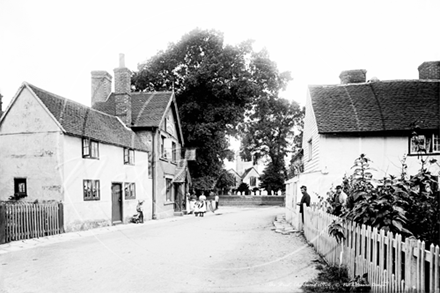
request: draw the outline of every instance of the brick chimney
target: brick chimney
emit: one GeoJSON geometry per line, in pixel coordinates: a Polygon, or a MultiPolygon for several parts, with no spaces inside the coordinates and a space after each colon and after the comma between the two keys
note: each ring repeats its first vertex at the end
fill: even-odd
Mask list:
{"type": "Polygon", "coordinates": [[[418,67],[419,75],[419,79],[426,80],[431,80],[435,79],[436,80],[440,79],[440,61],[430,61],[428,62],[424,62],[418,67]]]}
{"type": "Polygon", "coordinates": [[[114,93],[115,97],[116,116],[118,116],[127,126],[131,126],[132,119],[132,115],[131,94],[130,96],[131,88],[131,71],[125,67],[125,58],[124,54],[119,54],[119,67],[114,69],[115,85],[115,89],[114,93]]]}
{"type": "Polygon", "coordinates": [[[368,72],[364,69],[357,69],[353,70],[350,70],[342,71],[339,77],[341,81],[341,84],[357,83],[361,83],[366,82],[366,72],[368,72]]]}
{"type": "Polygon", "coordinates": [[[92,71],[91,74],[92,78],[91,83],[91,106],[93,107],[94,104],[98,102],[105,102],[111,92],[112,80],[112,76],[108,73],[105,71],[92,71]]]}

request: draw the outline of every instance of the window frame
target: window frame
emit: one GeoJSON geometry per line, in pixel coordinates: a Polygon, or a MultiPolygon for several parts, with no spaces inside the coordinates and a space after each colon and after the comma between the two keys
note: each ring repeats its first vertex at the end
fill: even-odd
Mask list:
{"type": "Polygon", "coordinates": [[[124,185],[124,198],[127,200],[136,199],[136,186],[134,182],[125,182],[124,185]]]}
{"type": "Polygon", "coordinates": [[[83,182],[83,200],[86,201],[99,201],[100,199],[100,180],[88,179],[84,179],[83,182]],[[86,184],[87,182],[87,187],[91,189],[92,190],[86,191],[86,184]],[[94,192],[95,194],[95,195],[93,194],[94,192]],[[96,194],[95,192],[96,190],[96,194]]]}
{"type": "Polygon", "coordinates": [[[99,142],[95,140],[93,140],[89,138],[82,138],[82,156],[83,158],[94,159],[99,159],[99,142]]]}
{"type": "Polygon", "coordinates": [[[173,141],[172,142],[172,162],[175,163],[177,162],[177,143],[173,141]]]}
{"type": "Polygon", "coordinates": [[[313,158],[313,141],[311,137],[308,141],[308,161],[311,161],[313,158]]]}
{"type": "Polygon", "coordinates": [[[166,137],[163,135],[161,135],[161,142],[160,157],[161,159],[165,159],[166,161],[167,157],[165,146],[166,137]]]}
{"type": "Polygon", "coordinates": [[[123,160],[125,165],[134,165],[135,163],[135,153],[134,149],[124,147],[123,152],[123,160]]]}
{"type": "Polygon", "coordinates": [[[425,131],[415,135],[411,135],[408,140],[408,156],[431,155],[440,155],[440,134],[434,131],[425,131]],[[423,144],[416,145],[416,137],[419,141],[423,140],[423,144]],[[416,148],[420,147],[421,145],[426,151],[421,150],[416,148]]]}
{"type": "Polygon", "coordinates": [[[21,197],[26,197],[28,196],[27,191],[27,178],[21,177],[17,177],[15,178],[14,179],[14,194],[16,194],[20,196],[21,197]],[[24,185],[24,191],[20,191],[21,188],[20,187],[23,183],[24,185]]]}
{"type": "Polygon", "coordinates": [[[255,187],[257,186],[256,182],[257,184],[257,177],[253,176],[250,176],[249,181],[250,184],[248,185],[251,187],[255,187]]]}

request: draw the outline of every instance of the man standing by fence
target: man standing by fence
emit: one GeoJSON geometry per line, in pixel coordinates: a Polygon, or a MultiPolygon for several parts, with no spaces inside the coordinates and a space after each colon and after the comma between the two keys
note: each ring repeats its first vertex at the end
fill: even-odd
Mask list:
{"type": "Polygon", "coordinates": [[[307,187],[305,186],[301,186],[301,191],[303,195],[299,204],[296,204],[300,206],[300,211],[302,219],[302,223],[304,223],[304,213],[303,206],[304,202],[309,208],[310,204],[310,196],[307,192],[307,187]]]}

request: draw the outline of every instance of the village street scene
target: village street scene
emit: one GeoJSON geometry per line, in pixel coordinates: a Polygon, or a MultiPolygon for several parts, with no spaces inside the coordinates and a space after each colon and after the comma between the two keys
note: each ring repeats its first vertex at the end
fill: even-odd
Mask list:
{"type": "Polygon", "coordinates": [[[436,292],[440,292],[440,45],[437,37],[439,3],[431,1],[392,3],[355,3],[347,1],[302,3],[284,0],[274,3],[244,0],[210,4],[197,0],[175,1],[165,4],[154,1],[54,1],[0,0],[0,203],[0,292],[436,292]]]}

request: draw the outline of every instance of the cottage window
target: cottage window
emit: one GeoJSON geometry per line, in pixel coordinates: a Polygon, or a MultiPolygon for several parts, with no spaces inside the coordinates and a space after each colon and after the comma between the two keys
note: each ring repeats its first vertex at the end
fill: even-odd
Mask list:
{"type": "Polygon", "coordinates": [[[124,148],[124,164],[128,164],[133,165],[134,163],[134,150],[132,149],[124,148]]]}
{"type": "Polygon", "coordinates": [[[410,137],[409,146],[409,155],[434,154],[440,154],[440,138],[438,133],[428,132],[424,132],[426,133],[414,135],[410,137]]]}
{"type": "Polygon", "coordinates": [[[88,138],[83,138],[82,141],[82,152],[83,158],[89,158],[98,159],[99,157],[99,146],[97,141],[92,140],[88,138]]]}
{"type": "Polygon", "coordinates": [[[312,140],[311,138],[308,142],[308,160],[312,160],[313,156],[313,145],[312,140]]]}
{"type": "Polygon", "coordinates": [[[255,187],[256,185],[256,177],[251,176],[250,179],[250,185],[251,187],[255,187]]]}
{"type": "Polygon", "coordinates": [[[27,187],[26,178],[14,178],[14,194],[21,196],[19,197],[23,197],[27,196],[27,187]]]}
{"type": "Polygon", "coordinates": [[[134,199],[136,198],[135,187],[135,183],[125,183],[124,189],[125,193],[125,199],[134,199]]]}
{"type": "Polygon", "coordinates": [[[177,152],[176,143],[174,142],[172,142],[172,162],[176,162],[177,160],[177,152]]]}
{"type": "Polygon", "coordinates": [[[165,146],[165,140],[166,140],[165,136],[161,136],[161,144],[160,148],[161,147],[160,151],[161,157],[162,158],[166,159],[167,157],[165,146]]]}
{"type": "Polygon", "coordinates": [[[173,197],[173,188],[172,188],[173,186],[172,179],[166,178],[166,200],[167,202],[171,202],[173,197]]]}
{"type": "Polygon", "coordinates": [[[85,201],[92,200],[100,200],[100,181],[98,180],[85,180],[83,181],[84,195],[84,199],[85,201]]]}

